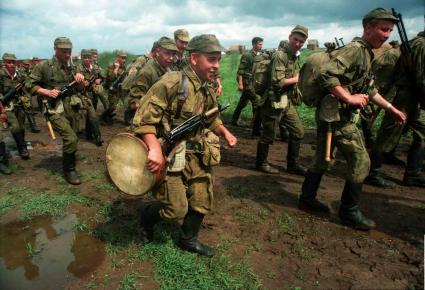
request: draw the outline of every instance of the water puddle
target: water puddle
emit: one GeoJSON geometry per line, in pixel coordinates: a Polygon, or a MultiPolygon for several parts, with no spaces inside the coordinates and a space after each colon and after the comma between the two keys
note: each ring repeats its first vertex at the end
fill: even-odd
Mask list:
{"type": "Polygon", "coordinates": [[[74,226],[78,220],[76,214],[71,214],[59,220],[54,220],[50,217],[39,217],[27,223],[15,221],[4,225],[0,225],[0,289],[4,290],[13,289],[63,289],[69,283],[87,276],[95,270],[103,260],[105,256],[104,244],[94,238],[87,233],[74,230],[74,226]]]}

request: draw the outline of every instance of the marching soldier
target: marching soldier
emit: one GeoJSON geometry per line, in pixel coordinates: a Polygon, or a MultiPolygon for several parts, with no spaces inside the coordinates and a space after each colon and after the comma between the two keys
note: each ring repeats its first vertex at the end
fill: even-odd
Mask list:
{"type": "Polygon", "coordinates": [[[105,91],[102,83],[105,77],[104,74],[103,69],[99,66],[98,61],[98,53],[97,49],[90,49],[91,55],[91,66],[92,64],[94,72],[100,77],[94,81],[92,85],[93,95],[93,106],[95,110],[96,112],[97,110],[98,102],[99,98],[101,102],[105,111],[107,110],[109,106],[107,97],[105,95],[105,91]]]}
{"type": "MultiPolygon", "coordinates": [[[[153,237],[154,225],[161,220],[174,221],[183,219],[181,235],[179,245],[182,249],[206,256],[214,256],[214,250],[208,246],[201,243],[197,238],[204,216],[211,211],[213,203],[213,189],[212,166],[218,164],[219,158],[218,136],[222,136],[230,147],[234,147],[238,140],[226,129],[218,115],[209,119],[205,128],[194,133],[186,139],[185,151],[178,151],[183,153],[182,158],[173,158],[184,162],[173,161],[169,164],[165,181],[152,190],[157,201],[146,206],[142,213],[142,223],[147,239],[151,241],[153,237]]],[[[147,166],[150,171],[155,172],[162,170],[167,165],[158,139],[164,133],[196,114],[204,113],[209,110],[218,106],[215,93],[207,84],[215,75],[220,65],[221,53],[224,49],[214,35],[200,35],[191,39],[187,47],[189,54],[189,63],[179,72],[169,72],[153,85],[143,98],[134,118],[135,133],[143,139],[149,149],[147,166]],[[187,89],[182,89],[182,83],[187,83],[187,89]]]]}
{"type": "Polygon", "coordinates": [[[77,89],[83,89],[84,76],[80,73],[74,74],[74,69],[70,64],[70,60],[72,49],[72,44],[69,38],[65,37],[57,37],[54,42],[54,46],[55,54],[52,59],[43,62],[34,67],[33,71],[27,79],[26,87],[32,94],[36,93],[44,97],[47,102],[44,109],[52,125],[53,129],[59,133],[63,139],[63,170],[66,181],[71,184],[76,185],[82,183],[76,169],[76,156],[78,137],[72,127],[73,123],[72,102],[72,98],[76,98],[77,89]]]}
{"type": "Polygon", "coordinates": [[[185,53],[187,45],[190,40],[189,33],[187,30],[183,29],[177,29],[174,33],[174,39],[176,46],[178,50],[176,54],[175,55],[173,67],[172,69],[176,71],[180,70],[187,64],[187,60],[185,58],[185,53]]]}

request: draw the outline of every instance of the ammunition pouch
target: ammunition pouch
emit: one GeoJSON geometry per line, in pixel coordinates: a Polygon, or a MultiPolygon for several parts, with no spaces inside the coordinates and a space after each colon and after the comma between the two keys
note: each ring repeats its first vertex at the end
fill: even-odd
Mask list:
{"type": "Polygon", "coordinates": [[[219,164],[220,162],[221,157],[220,152],[220,144],[219,137],[213,132],[209,130],[204,130],[204,134],[202,138],[202,144],[203,150],[202,163],[206,166],[215,166],[219,164]]]}
{"type": "Polygon", "coordinates": [[[178,172],[182,171],[185,167],[186,162],[185,158],[186,152],[186,141],[183,141],[177,145],[176,151],[173,157],[169,162],[167,166],[167,171],[170,172],[178,172]]]}
{"type": "Polygon", "coordinates": [[[298,106],[302,104],[302,95],[298,87],[298,85],[294,84],[296,85],[291,86],[291,88],[288,92],[288,97],[293,105],[298,106]]]}
{"type": "Polygon", "coordinates": [[[77,95],[71,95],[69,99],[69,104],[73,110],[78,110],[82,108],[83,108],[83,103],[81,98],[77,95]]]}
{"type": "Polygon", "coordinates": [[[271,104],[272,108],[277,109],[285,109],[288,105],[288,94],[286,93],[284,93],[280,95],[274,100],[271,100],[271,104]]]}

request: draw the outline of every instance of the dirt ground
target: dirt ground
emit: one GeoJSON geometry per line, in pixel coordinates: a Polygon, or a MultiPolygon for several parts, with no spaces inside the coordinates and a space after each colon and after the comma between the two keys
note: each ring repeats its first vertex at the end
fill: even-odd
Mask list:
{"type": "MultiPolygon", "coordinates": [[[[222,163],[215,170],[215,209],[206,218],[200,234],[200,239],[210,245],[217,245],[223,238],[233,242],[228,254],[235,258],[245,256],[266,289],[287,289],[296,286],[306,289],[424,289],[424,279],[425,189],[401,186],[400,181],[403,175],[403,168],[385,165],[383,170],[389,178],[400,184],[394,190],[380,189],[365,184],[362,197],[362,208],[365,214],[376,221],[377,229],[370,232],[359,232],[341,225],[337,216],[340,195],[343,187],[342,174],[345,164],[338,159],[322,181],[319,192],[319,199],[326,202],[331,208],[331,215],[318,216],[300,211],[296,206],[303,178],[285,172],[287,144],[278,140],[271,147],[269,157],[271,163],[280,167],[280,175],[269,175],[254,170],[256,146],[256,140],[250,137],[249,128],[229,127],[237,136],[240,144],[234,149],[222,148],[222,163]]],[[[17,158],[10,161],[20,167],[19,173],[8,176],[0,176],[0,183],[28,187],[37,190],[59,188],[58,182],[47,172],[61,172],[61,153],[60,139],[56,142],[49,139],[42,118],[37,116],[38,122],[43,129],[41,134],[27,133],[26,139],[32,142],[31,159],[26,162],[17,158]]],[[[105,145],[100,148],[82,138],[79,143],[78,158],[78,169],[84,173],[105,170],[104,156],[108,142],[116,133],[125,131],[125,126],[119,123],[111,127],[101,126],[105,145]]],[[[106,256],[80,276],[64,286],[69,289],[83,289],[94,276],[103,277],[110,269],[110,257],[106,256]]],[[[105,202],[112,202],[119,198],[115,191],[93,186],[93,181],[86,181],[78,187],[82,195],[94,197],[105,202]]],[[[148,262],[129,264],[110,274],[110,288],[115,289],[121,274],[134,267],[142,267],[145,273],[152,273],[152,265],[148,262]]],[[[307,135],[301,150],[301,160],[305,165],[310,162],[314,153],[314,131],[307,131],[307,135]]],[[[159,284],[150,275],[143,280],[144,289],[159,289],[159,284]]],[[[16,213],[0,214],[0,226],[12,222],[16,217],[16,213]]],[[[88,218],[92,216],[92,212],[76,207],[70,210],[88,218]]],[[[405,158],[408,143],[402,143],[398,152],[400,157],[405,158]]],[[[133,204],[138,202],[130,199],[127,204],[133,204]]],[[[97,226],[92,218],[90,226],[97,226]]]]}

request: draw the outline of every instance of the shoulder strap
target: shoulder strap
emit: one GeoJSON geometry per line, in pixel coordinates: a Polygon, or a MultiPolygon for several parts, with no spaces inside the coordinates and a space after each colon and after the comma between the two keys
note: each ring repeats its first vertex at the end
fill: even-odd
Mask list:
{"type": "Polygon", "coordinates": [[[179,88],[177,94],[177,98],[178,102],[177,105],[177,109],[176,113],[174,117],[175,119],[179,119],[180,117],[182,108],[185,101],[187,97],[188,93],[188,83],[189,81],[187,76],[182,71],[181,73],[181,77],[179,83],[179,88]]]}

